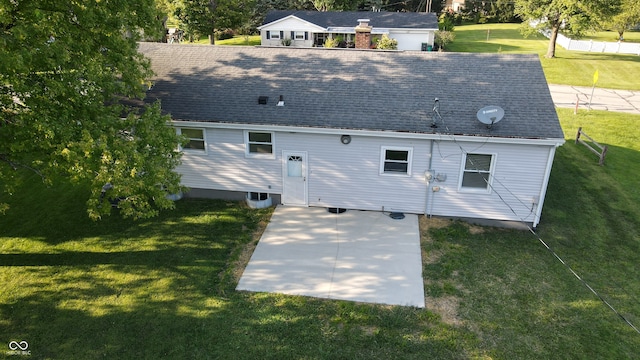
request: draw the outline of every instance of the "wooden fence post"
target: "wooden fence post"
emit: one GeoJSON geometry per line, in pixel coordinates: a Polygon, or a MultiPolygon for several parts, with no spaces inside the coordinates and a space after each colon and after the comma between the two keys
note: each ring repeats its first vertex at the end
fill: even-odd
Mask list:
{"type": "Polygon", "coordinates": [[[604,165],[605,158],[608,148],[606,145],[604,146],[601,145],[586,134],[582,131],[582,127],[579,127],[577,133],[575,143],[580,143],[599,156],[599,165],[604,165]],[[593,145],[593,146],[585,141],[580,139],[582,135],[589,140],[593,145]],[[595,149],[598,148],[599,150],[595,149]]]}

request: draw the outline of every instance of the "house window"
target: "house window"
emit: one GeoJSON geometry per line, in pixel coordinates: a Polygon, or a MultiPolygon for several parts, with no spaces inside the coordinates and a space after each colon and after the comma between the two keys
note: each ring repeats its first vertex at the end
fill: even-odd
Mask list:
{"type": "Polygon", "coordinates": [[[274,156],[273,148],[274,148],[273,136],[272,132],[245,131],[245,147],[247,156],[258,157],[264,157],[273,158],[274,156]]]}
{"type": "Polygon", "coordinates": [[[187,143],[181,146],[182,150],[190,152],[206,152],[206,148],[205,133],[204,129],[190,128],[177,128],[177,133],[182,135],[189,139],[187,143]]]}
{"type": "Polygon", "coordinates": [[[267,193],[253,192],[249,192],[248,197],[250,200],[255,201],[263,201],[268,199],[269,198],[269,194],[267,193]]]}
{"type": "Polygon", "coordinates": [[[294,34],[294,39],[297,40],[305,40],[307,39],[306,32],[296,31],[294,34]]]}
{"type": "Polygon", "coordinates": [[[490,154],[470,154],[470,153],[465,156],[460,187],[461,189],[470,190],[476,190],[489,191],[491,182],[493,163],[495,156],[490,154]]]}
{"type": "Polygon", "coordinates": [[[284,37],[284,31],[266,31],[266,38],[269,39],[283,39],[284,37]]]}
{"type": "Polygon", "coordinates": [[[395,175],[411,175],[412,152],[412,148],[394,147],[382,147],[381,154],[380,174],[395,175]]]}

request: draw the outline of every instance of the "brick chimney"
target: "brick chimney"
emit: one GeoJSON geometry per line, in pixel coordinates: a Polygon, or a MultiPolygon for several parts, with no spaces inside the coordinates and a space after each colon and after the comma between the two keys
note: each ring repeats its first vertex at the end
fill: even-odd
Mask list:
{"type": "Polygon", "coordinates": [[[355,28],[356,35],[355,44],[355,48],[362,49],[369,49],[371,42],[371,34],[372,28],[369,24],[370,20],[368,19],[358,19],[359,24],[355,28]]]}

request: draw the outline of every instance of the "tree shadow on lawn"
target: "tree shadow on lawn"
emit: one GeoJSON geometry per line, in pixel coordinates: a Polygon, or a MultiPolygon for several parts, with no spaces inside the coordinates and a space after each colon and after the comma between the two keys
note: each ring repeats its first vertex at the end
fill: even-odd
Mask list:
{"type": "Polygon", "coordinates": [[[234,203],[206,200],[184,199],[178,202],[176,210],[163,213],[155,219],[139,221],[123,220],[116,216],[94,223],[86,217],[84,202],[76,192],[25,186],[32,191],[20,203],[14,202],[16,212],[0,219],[3,242],[12,244],[0,257],[0,277],[3,281],[0,305],[0,346],[11,341],[27,341],[33,358],[67,358],[71,359],[114,358],[148,359],[169,358],[392,358],[404,353],[408,357],[458,358],[468,332],[456,330],[440,323],[435,315],[420,309],[361,304],[280,295],[234,292],[235,284],[230,263],[253,238],[257,223],[266,219],[268,213],[249,209],[234,203]]]}
{"type": "Polygon", "coordinates": [[[159,297],[152,291],[144,292],[147,283],[162,280],[139,279],[130,281],[127,287],[128,291],[140,290],[135,294],[112,292],[110,284],[102,283],[89,288],[61,291],[39,290],[34,286],[29,295],[18,298],[12,303],[0,304],[0,313],[3,325],[0,331],[0,342],[27,341],[33,358],[95,359],[100,358],[136,359],[183,358],[201,359],[208,358],[254,359],[259,358],[391,358],[399,356],[406,358],[424,358],[425,354],[440,358],[459,358],[462,338],[469,335],[452,329],[438,333],[438,321],[423,310],[403,307],[389,307],[279,295],[236,293],[227,298],[206,296],[200,288],[187,288],[181,293],[179,285],[171,286],[175,296],[168,298],[159,297]],[[96,299],[100,299],[101,305],[95,304],[96,299]]]}
{"type": "Polygon", "coordinates": [[[222,241],[229,240],[239,234],[247,233],[257,214],[235,202],[185,198],[176,202],[174,210],[163,211],[156,218],[136,220],[122,218],[117,209],[112,209],[112,215],[97,221],[90,220],[86,212],[86,201],[88,194],[86,187],[61,184],[50,187],[45,186],[35,174],[26,174],[24,182],[15,190],[16,195],[9,199],[10,208],[4,215],[0,215],[0,237],[9,238],[20,238],[39,241],[47,245],[58,245],[73,241],[78,241],[86,244],[93,243],[97,248],[131,244],[153,238],[153,249],[175,247],[176,243],[185,246],[189,243],[195,247],[201,246],[201,241],[210,240],[222,241]]]}

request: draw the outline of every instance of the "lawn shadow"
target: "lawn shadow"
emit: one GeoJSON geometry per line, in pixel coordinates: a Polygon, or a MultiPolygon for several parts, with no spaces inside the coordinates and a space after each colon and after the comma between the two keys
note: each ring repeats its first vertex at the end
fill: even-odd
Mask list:
{"type": "MultiPolygon", "coordinates": [[[[405,355],[411,357],[421,354],[436,358],[457,358],[459,343],[466,333],[450,329],[439,334],[432,332],[439,326],[425,310],[407,307],[393,307],[280,295],[253,293],[234,293],[226,297],[207,295],[204,283],[190,288],[187,282],[173,281],[176,277],[164,280],[161,273],[134,273],[124,281],[114,284],[111,278],[93,276],[90,269],[84,274],[73,275],[69,269],[60,269],[53,282],[69,282],[69,286],[57,289],[45,288],[36,283],[30,284],[27,293],[11,302],[0,304],[0,317],[4,326],[0,329],[0,340],[27,341],[33,358],[95,359],[101,358],[140,359],[178,358],[203,359],[215,358],[262,359],[303,358],[313,356],[320,358],[355,358],[386,359],[405,355]],[[65,271],[69,272],[64,279],[59,276],[65,271]]],[[[212,273],[219,271],[220,267],[212,266],[207,269],[212,273]]]]}
{"type": "MultiPolygon", "coordinates": [[[[35,174],[26,173],[22,183],[14,191],[17,195],[9,199],[10,208],[4,215],[0,215],[0,238],[11,239],[26,239],[30,241],[38,241],[45,245],[63,245],[70,242],[92,243],[99,252],[105,247],[121,246],[126,248],[139,245],[135,243],[153,239],[152,249],[172,248],[177,245],[199,247],[202,240],[219,241],[234,237],[238,234],[249,233],[251,224],[258,214],[247,207],[235,202],[216,200],[187,198],[177,201],[175,209],[163,211],[156,218],[136,220],[122,218],[117,209],[112,209],[112,215],[97,221],[90,220],[86,211],[87,188],[80,185],[75,186],[63,183],[48,188],[35,174]]],[[[9,248],[5,248],[5,252],[14,252],[9,248]]]]}

